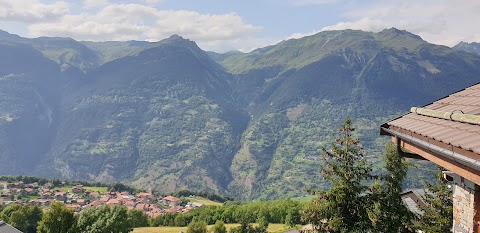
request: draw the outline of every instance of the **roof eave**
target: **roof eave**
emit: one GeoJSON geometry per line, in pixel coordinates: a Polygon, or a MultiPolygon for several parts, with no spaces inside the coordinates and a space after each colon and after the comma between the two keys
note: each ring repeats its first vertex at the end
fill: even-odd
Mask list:
{"type": "Polygon", "coordinates": [[[425,151],[438,155],[447,159],[452,160],[480,172],[480,161],[474,159],[463,155],[453,151],[438,146],[425,141],[403,133],[398,131],[383,127],[381,127],[382,131],[387,135],[396,136],[402,140],[414,145],[420,148],[425,151]]]}

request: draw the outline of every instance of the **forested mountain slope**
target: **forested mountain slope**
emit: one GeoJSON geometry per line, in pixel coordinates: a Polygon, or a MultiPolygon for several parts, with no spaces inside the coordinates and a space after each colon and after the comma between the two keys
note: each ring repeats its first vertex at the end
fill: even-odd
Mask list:
{"type": "Polygon", "coordinates": [[[339,124],[348,116],[356,123],[357,131],[372,161],[376,161],[386,139],[379,139],[378,127],[381,123],[406,111],[412,106],[421,106],[450,93],[480,81],[480,56],[429,43],[406,31],[388,29],[378,33],[349,30],[322,32],[311,36],[286,41],[247,53],[234,52],[220,54],[202,51],[194,42],[175,36],[156,43],[142,42],[80,42],[67,38],[46,38],[28,39],[2,32],[0,38],[0,163],[0,174],[30,174],[107,182],[125,181],[142,188],[168,192],[183,188],[205,190],[247,199],[260,198],[275,198],[303,194],[304,188],[321,186],[319,153],[339,124]]]}
{"type": "Polygon", "coordinates": [[[322,32],[312,36],[282,42],[276,45],[256,50],[246,54],[232,54],[217,60],[236,76],[237,80],[234,86],[236,97],[245,103],[246,108],[252,118],[242,138],[242,147],[236,156],[232,164],[234,179],[230,186],[231,190],[241,190],[240,195],[272,197],[303,189],[313,183],[322,184],[318,171],[320,147],[329,141],[329,137],[341,122],[348,117],[352,118],[358,129],[357,133],[373,158],[380,154],[384,142],[378,136],[378,126],[387,119],[400,115],[413,106],[421,106],[455,91],[480,81],[480,61],[478,56],[455,51],[447,47],[429,44],[416,35],[392,28],[376,33],[350,30],[322,32]]]}
{"type": "Polygon", "coordinates": [[[63,105],[65,117],[59,129],[48,160],[43,164],[53,164],[58,176],[70,178],[91,179],[108,182],[119,180],[133,180],[137,186],[171,192],[184,187],[221,192],[231,179],[228,165],[239,145],[240,136],[246,125],[246,114],[233,103],[229,83],[231,78],[220,65],[214,62],[192,42],[175,36],[162,42],[160,46],[140,52],[137,56],[129,56],[109,62],[87,75],[88,81],[64,99],[63,105]]]}

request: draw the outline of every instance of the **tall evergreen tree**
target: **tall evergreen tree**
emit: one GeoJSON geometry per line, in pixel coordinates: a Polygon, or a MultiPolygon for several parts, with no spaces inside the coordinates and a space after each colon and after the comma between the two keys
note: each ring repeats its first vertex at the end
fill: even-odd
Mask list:
{"type": "Polygon", "coordinates": [[[370,199],[371,205],[369,209],[369,216],[372,223],[372,232],[394,232],[403,233],[414,232],[412,229],[412,221],[414,217],[413,213],[410,212],[401,199],[402,187],[403,180],[406,177],[409,165],[407,161],[398,155],[394,144],[389,143],[385,147],[385,154],[382,159],[383,159],[387,173],[379,178],[384,182],[374,182],[371,186],[370,199]]]}
{"type": "Polygon", "coordinates": [[[443,178],[442,169],[444,168],[438,167],[435,176],[437,182],[431,183],[424,181],[426,188],[424,199],[428,206],[420,208],[425,213],[417,216],[417,223],[415,227],[423,232],[440,233],[450,233],[451,231],[453,219],[453,196],[452,189],[448,186],[448,181],[443,178]]]}
{"type": "Polygon", "coordinates": [[[367,212],[367,197],[365,194],[368,189],[366,182],[372,178],[371,171],[371,166],[367,164],[366,159],[358,140],[352,136],[354,129],[351,122],[348,118],[339,130],[339,134],[335,140],[331,145],[331,150],[322,147],[322,159],[325,165],[322,168],[323,176],[332,183],[332,187],[327,190],[311,191],[319,195],[303,211],[305,221],[312,224],[316,230],[323,232],[367,232],[370,228],[371,224],[367,212]]]}

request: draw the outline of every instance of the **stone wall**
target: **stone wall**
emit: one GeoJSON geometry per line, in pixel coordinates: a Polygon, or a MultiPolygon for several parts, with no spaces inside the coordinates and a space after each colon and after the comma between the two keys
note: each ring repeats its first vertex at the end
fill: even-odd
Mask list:
{"type": "Polygon", "coordinates": [[[465,179],[461,177],[457,177],[454,181],[455,186],[454,191],[453,206],[454,204],[453,213],[454,222],[453,225],[453,229],[455,233],[480,233],[480,227],[479,229],[480,219],[480,192],[479,186],[470,181],[465,179]]]}

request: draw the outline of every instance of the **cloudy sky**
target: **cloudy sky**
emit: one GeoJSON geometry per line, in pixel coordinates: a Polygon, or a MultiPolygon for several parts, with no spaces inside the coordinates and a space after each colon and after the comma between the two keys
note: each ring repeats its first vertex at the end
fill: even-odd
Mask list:
{"type": "Polygon", "coordinates": [[[375,32],[387,28],[394,27],[412,32],[432,43],[452,46],[461,41],[480,42],[480,1],[474,0],[348,0],[130,0],[66,0],[62,1],[42,0],[0,0],[0,29],[27,37],[53,36],[70,37],[79,40],[103,41],[108,40],[141,40],[156,41],[177,34],[197,42],[202,49],[222,52],[232,50],[248,51],[252,49],[276,43],[282,40],[313,34],[323,30],[358,29],[375,32]]]}

